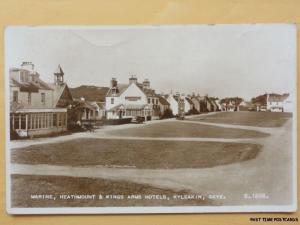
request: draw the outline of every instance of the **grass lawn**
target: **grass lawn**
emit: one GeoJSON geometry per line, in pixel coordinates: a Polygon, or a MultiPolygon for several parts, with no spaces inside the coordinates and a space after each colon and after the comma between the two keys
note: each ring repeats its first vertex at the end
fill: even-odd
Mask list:
{"type": "Polygon", "coordinates": [[[217,127],[206,125],[187,123],[173,121],[171,122],[165,122],[147,125],[147,126],[117,130],[107,132],[112,135],[122,136],[137,137],[192,137],[215,138],[252,138],[263,137],[268,136],[268,134],[255,131],[245,130],[242,129],[226,128],[217,127]]]}
{"type": "Polygon", "coordinates": [[[113,167],[114,166],[127,166],[139,168],[155,169],[164,168],[204,168],[240,162],[255,158],[261,149],[261,145],[241,143],[198,142],[182,141],[161,141],[139,140],[91,139],[78,139],[75,140],[52,144],[46,144],[30,146],[25,148],[12,150],[11,158],[13,163],[28,164],[48,164],[59,165],[82,166],[100,165],[113,167]]]}
{"type": "Polygon", "coordinates": [[[156,188],[151,186],[124,181],[115,181],[102,179],[82,178],[76,178],[60,176],[44,176],[22,175],[12,175],[12,206],[15,207],[90,207],[125,206],[161,206],[184,205],[213,205],[212,201],[205,198],[188,200],[182,200],[174,199],[172,195],[181,195],[188,194],[188,192],[183,190],[178,192],[167,189],[156,188]],[[94,199],[64,199],[59,197],[62,195],[96,195],[94,199]],[[144,195],[164,195],[170,198],[168,200],[146,200],[144,195]],[[56,198],[55,200],[51,199],[35,199],[31,198],[31,195],[44,195],[51,195],[56,198]],[[123,195],[123,199],[119,199],[105,198],[106,195],[123,195]],[[128,196],[133,195],[138,195],[142,195],[142,199],[128,199],[128,196]],[[99,199],[99,195],[103,195],[104,199],[99,199]]]}
{"type": "Polygon", "coordinates": [[[198,121],[217,123],[232,124],[252,126],[265,127],[279,127],[283,125],[288,119],[292,118],[292,114],[291,113],[287,113],[275,112],[277,113],[271,112],[223,112],[215,114],[204,116],[189,119],[187,120],[198,121]]]}

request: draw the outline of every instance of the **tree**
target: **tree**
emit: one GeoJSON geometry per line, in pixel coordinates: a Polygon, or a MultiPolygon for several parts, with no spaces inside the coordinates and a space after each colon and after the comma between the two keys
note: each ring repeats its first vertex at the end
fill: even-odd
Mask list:
{"type": "Polygon", "coordinates": [[[228,98],[221,99],[220,103],[223,104],[223,103],[227,104],[231,103],[230,102],[235,104],[236,106],[240,105],[243,100],[243,98],[237,97],[226,97],[228,98]]]}

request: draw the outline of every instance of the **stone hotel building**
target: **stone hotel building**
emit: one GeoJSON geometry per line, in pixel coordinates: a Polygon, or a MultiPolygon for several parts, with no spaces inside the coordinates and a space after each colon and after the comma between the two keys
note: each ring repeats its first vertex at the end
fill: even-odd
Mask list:
{"type": "Polygon", "coordinates": [[[10,126],[11,134],[15,133],[19,136],[24,137],[37,136],[61,132],[67,130],[67,108],[73,101],[67,85],[64,81],[64,73],[61,67],[59,66],[53,75],[54,77],[54,83],[47,83],[40,79],[40,74],[34,70],[34,64],[27,62],[23,62],[20,68],[10,68],[9,72],[10,90],[10,126]]]}

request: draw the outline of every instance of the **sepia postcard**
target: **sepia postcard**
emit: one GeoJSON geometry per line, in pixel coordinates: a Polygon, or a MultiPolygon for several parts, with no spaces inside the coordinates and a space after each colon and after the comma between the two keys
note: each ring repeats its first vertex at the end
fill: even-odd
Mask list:
{"type": "Polygon", "coordinates": [[[90,26],[8,26],[5,31],[6,172],[7,211],[11,214],[79,214],[160,213],[260,212],[294,212],[297,208],[296,182],[297,116],[296,85],[297,81],[296,44],[297,27],[293,24],[255,24],[219,25],[90,26]]]}

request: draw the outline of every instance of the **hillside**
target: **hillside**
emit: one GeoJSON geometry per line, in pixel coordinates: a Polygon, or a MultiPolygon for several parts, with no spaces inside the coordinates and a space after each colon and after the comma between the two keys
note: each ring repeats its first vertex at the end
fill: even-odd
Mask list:
{"type": "Polygon", "coordinates": [[[74,99],[80,99],[78,98],[84,97],[86,100],[91,101],[104,102],[105,100],[106,93],[108,92],[109,88],[107,87],[101,87],[85,85],[80,86],[75,88],[70,88],[71,93],[74,99]]]}

